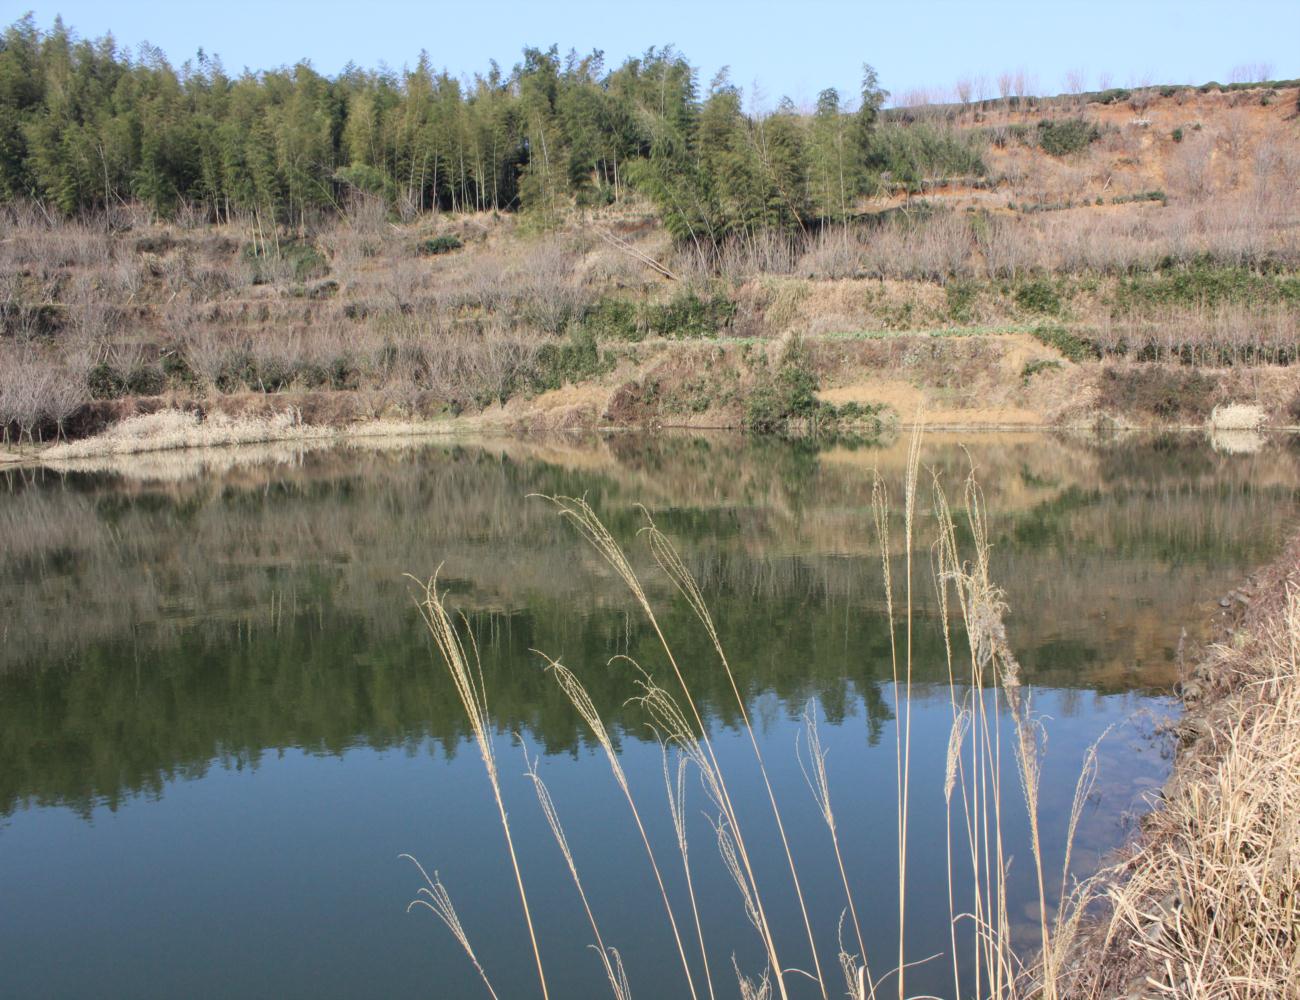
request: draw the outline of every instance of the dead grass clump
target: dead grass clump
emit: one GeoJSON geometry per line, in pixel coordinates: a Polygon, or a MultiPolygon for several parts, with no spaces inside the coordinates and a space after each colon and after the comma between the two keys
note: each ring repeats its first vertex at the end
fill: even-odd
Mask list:
{"type": "Polygon", "coordinates": [[[199,447],[208,447],[282,440],[330,437],[334,432],[329,428],[304,425],[299,411],[289,408],[264,417],[232,417],[215,412],[205,417],[196,410],[167,409],[126,419],[95,438],[54,445],[42,455],[45,460],[56,462],[64,459],[199,447]]]}
{"type": "Polygon", "coordinates": [[[1261,426],[1266,418],[1263,408],[1256,404],[1233,403],[1214,407],[1210,415],[1209,423],[1212,428],[1220,430],[1253,430],[1261,426]]]}

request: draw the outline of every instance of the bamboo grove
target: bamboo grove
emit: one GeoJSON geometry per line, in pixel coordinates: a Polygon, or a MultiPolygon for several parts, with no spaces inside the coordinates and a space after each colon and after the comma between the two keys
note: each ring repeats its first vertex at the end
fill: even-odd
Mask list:
{"type": "Polygon", "coordinates": [[[772,112],[752,113],[724,70],[702,89],[695,69],[673,48],[652,48],[610,70],[598,50],[587,55],[529,48],[508,73],[493,61],[488,72],[466,80],[435,69],[428,53],[403,70],[366,71],[351,64],[330,78],[303,61],[291,67],[232,75],[202,51],[176,69],[156,47],[124,52],[111,37],[81,40],[59,20],[43,31],[29,14],[8,27],[0,40],[0,200],[36,200],[48,213],[69,216],[136,201],[167,217],[183,210],[217,223],[239,214],[291,226],[339,208],[357,191],[381,196],[403,217],[431,210],[526,211],[554,217],[567,207],[615,203],[634,189],[652,201],[676,237],[699,242],[772,227],[793,230],[847,213],[855,197],[871,189],[886,164],[872,137],[886,95],[869,66],[864,68],[862,93],[849,103],[834,88],[821,92],[814,111],[800,112],[786,99],[772,112]]]}

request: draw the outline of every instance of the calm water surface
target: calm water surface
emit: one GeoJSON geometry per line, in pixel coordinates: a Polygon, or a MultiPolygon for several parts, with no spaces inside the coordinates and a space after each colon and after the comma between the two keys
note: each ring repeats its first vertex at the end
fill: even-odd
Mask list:
{"type": "MultiPolygon", "coordinates": [[[[482,988],[455,943],[427,911],[403,912],[419,882],[402,851],[439,871],[501,996],[535,995],[527,943],[489,790],[454,693],[414,609],[407,571],[425,577],[436,569],[481,646],[506,796],[555,997],[603,995],[583,914],[524,774],[523,747],[539,755],[607,942],[621,949],[637,997],[683,996],[680,968],[638,837],[599,752],[530,649],[561,658],[582,677],[616,734],[626,769],[679,900],[681,880],[663,797],[661,754],[635,704],[633,676],[616,654],[665,670],[654,636],[603,562],[531,492],[585,495],[634,556],[708,718],[789,964],[811,964],[737,707],[700,628],[635,537],[644,503],[702,583],[758,729],[830,971],[843,892],[793,749],[806,703],[816,700],[847,863],[875,968],[884,971],[896,946],[895,714],[878,553],[870,519],[871,469],[879,467],[899,497],[907,445],[817,447],[716,436],[163,455],[63,472],[7,472],[0,489],[0,994],[24,997],[224,997],[479,996],[482,988]]],[[[994,576],[1007,591],[1009,636],[1049,732],[1044,784],[1045,838],[1059,845],[1082,753],[1107,727],[1099,788],[1088,804],[1075,866],[1084,873],[1123,838],[1168,764],[1157,723],[1168,716],[1181,643],[1195,641],[1210,602],[1276,551],[1300,498],[1300,450],[1280,439],[1240,452],[1186,437],[1099,444],[1037,436],[930,435],[922,457],[956,493],[973,460],[990,511],[994,576]]],[[[918,611],[908,932],[915,958],[948,948],[942,775],[951,713],[929,564],[934,517],[921,516],[914,548],[918,611]]],[[[713,846],[702,793],[690,786],[692,865],[720,996],[735,995],[729,959],[756,973],[763,957],[713,846]]],[[[1028,855],[1018,821],[1009,837],[1019,918],[1029,915],[1028,855]]],[[[951,993],[946,957],[913,970],[909,990],[951,993]]],[[[896,577],[905,565],[901,531],[892,548],[896,577]]]]}

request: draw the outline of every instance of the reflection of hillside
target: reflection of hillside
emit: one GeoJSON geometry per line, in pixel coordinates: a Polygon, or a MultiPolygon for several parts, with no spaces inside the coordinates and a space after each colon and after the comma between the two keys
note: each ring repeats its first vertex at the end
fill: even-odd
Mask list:
{"type": "MultiPolygon", "coordinates": [[[[816,690],[833,715],[863,691],[876,728],[887,715],[876,689],[885,676],[888,643],[869,506],[872,469],[878,466],[898,490],[906,446],[859,450],[713,437],[616,438],[586,442],[501,442],[380,449],[274,451],[260,463],[235,459],[194,477],[176,466],[14,477],[0,499],[0,610],[0,812],[22,799],[80,803],[155,786],[171,775],[204,768],[213,758],[252,759],[267,748],[301,745],[332,751],[357,743],[409,744],[431,735],[452,747],[463,730],[449,688],[432,663],[402,572],[428,573],[443,562],[443,579],[480,630],[496,715],[504,726],[534,730],[556,751],[580,738],[577,720],[531,666],[530,646],[563,656],[591,680],[598,704],[639,734],[639,721],[622,707],[629,680],[602,665],[620,651],[657,663],[650,638],[609,572],[531,492],[585,494],[645,562],[635,537],[642,501],[677,543],[711,599],[723,637],[750,693],[774,691],[791,705],[816,690]]],[[[1059,687],[1112,691],[1168,685],[1180,632],[1201,603],[1268,556],[1296,497],[1296,453],[1276,444],[1255,455],[1224,455],[1178,440],[1098,447],[1031,436],[933,436],[924,457],[955,491],[973,457],[991,514],[994,576],[1007,588],[1012,638],[1031,681],[1059,687]]],[[[658,575],[647,573],[653,597],[669,605],[670,630],[708,703],[727,721],[727,697],[698,628],[658,575]]],[[[932,518],[921,517],[916,558],[922,614],[935,613],[927,554],[932,518]]],[[[938,630],[921,628],[920,678],[941,681],[938,630]]]]}

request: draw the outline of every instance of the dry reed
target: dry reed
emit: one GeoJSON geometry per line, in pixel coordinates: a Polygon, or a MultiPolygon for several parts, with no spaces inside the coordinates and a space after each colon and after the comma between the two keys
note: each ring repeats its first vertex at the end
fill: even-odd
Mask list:
{"type": "Polygon", "coordinates": [[[445,608],[434,576],[424,586],[424,598],[419,607],[440,654],[450,673],[459,698],[465,710],[492,789],[512,866],[535,960],[543,999],[549,996],[544,969],[505,806],[502,798],[491,725],[478,648],[470,632],[473,661],[472,666],[459,632],[445,608]]]}

